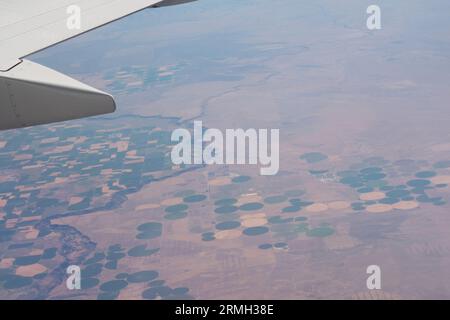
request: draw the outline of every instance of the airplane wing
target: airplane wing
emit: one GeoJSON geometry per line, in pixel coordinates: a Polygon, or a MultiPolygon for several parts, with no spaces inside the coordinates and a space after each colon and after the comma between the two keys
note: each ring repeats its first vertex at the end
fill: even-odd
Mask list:
{"type": "Polygon", "coordinates": [[[23,0],[0,0],[0,130],[16,128],[80,118],[114,112],[116,107],[114,100],[111,96],[51,69],[22,58],[26,56],[146,8],[173,5],[196,0],[41,0],[37,1],[23,0]]]}

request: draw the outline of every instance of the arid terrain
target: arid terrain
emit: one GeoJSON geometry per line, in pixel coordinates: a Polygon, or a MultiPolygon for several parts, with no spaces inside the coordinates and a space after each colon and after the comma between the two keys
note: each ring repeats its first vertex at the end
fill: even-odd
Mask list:
{"type": "Polygon", "coordinates": [[[366,28],[367,1],[351,0],[342,5],[330,0],[314,2],[287,0],[275,7],[271,1],[210,0],[172,8],[145,11],[30,57],[115,95],[119,110],[113,115],[25,129],[0,132],[0,299],[413,299],[450,298],[450,109],[450,39],[448,35],[450,3],[443,1],[378,1],[383,11],[382,30],[370,31],[366,28]],[[257,165],[174,165],[171,161],[171,132],[178,128],[192,129],[194,120],[201,120],[207,128],[271,128],[280,129],[280,172],[273,176],[261,176],[257,165]],[[81,290],[66,289],[66,267],[79,264],[82,273],[81,290]],[[367,290],[368,265],[379,265],[382,276],[382,290],[367,290]]]}

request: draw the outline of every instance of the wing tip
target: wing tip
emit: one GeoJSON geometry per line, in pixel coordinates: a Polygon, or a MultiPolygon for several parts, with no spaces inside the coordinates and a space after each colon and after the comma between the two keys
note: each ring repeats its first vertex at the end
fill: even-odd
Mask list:
{"type": "Polygon", "coordinates": [[[111,113],[115,112],[117,108],[115,100],[110,94],[103,92],[53,70],[37,64],[27,61],[10,71],[0,75],[0,130],[11,129],[71,120],[111,113]]]}

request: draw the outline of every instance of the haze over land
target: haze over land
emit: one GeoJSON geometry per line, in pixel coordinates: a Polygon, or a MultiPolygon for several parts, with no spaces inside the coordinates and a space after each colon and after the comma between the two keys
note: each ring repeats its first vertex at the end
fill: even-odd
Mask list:
{"type": "Polygon", "coordinates": [[[206,0],[187,5],[144,11],[35,55],[29,58],[111,93],[117,98],[118,112],[109,116],[0,133],[0,298],[130,299],[229,298],[237,299],[396,298],[450,298],[450,243],[449,230],[450,136],[449,124],[450,40],[448,36],[450,4],[446,1],[377,1],[382,10],[382,30],[370,31],[366,28],[366,9],[371,1],[308,1],[286,0],[277,5],[267,0],[206,0]],[[170,132],[179,127],[192,129],[194,119],[211,128],[280,128],[280,173],[272,177],[261,177],[257,166],[174,166],[170,160],[170,132]],[[68,291],[65,285],[65,269],[70,263],[82,266],[82,291],[68,291]],[[382,269],[382,291],[367,291],[366,267],[375,264],[382,269]]]}

